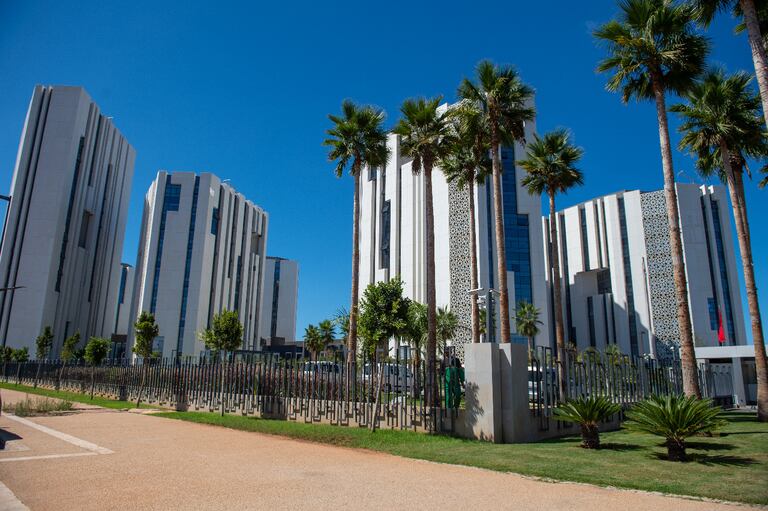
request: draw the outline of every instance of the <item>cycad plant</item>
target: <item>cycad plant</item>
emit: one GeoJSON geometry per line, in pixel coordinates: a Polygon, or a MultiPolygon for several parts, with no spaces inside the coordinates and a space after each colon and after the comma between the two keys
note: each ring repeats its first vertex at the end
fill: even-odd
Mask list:
{"type": "Polygon", "coordinates": [[[675,395],[653,396],[634,405],[626,414],[628,420],[623,424],[628,430],[648,433],[665,438],[669,461],[686,461],[686,438],[702,433],[712,432],[724,426],[726,422],[722,417],[720,409],[712,407],[712,401],[708,399],[703,400],[694,396],[675,395]]]}
{"type": "Polygon", "coordinates": [[[563,421],[579,424],[581,431],[582,442],[581,446],[588,449],[597,449],[600,447],[599,426],[599,422],[604,421],[621,410],[620,406],[612,402],[606,397],[580,397],[570,400],[556,408],[554,412],[556,418],[563,421]]]}
{"type": "Polygon", "coordinates": [[[598,72],[612,73],[605,87],[612,92],[621,92],[623,102],[627,103],[630,99],[655,101],[664,181],[664,186],[679,328],[684,390],[687,395],[701,396],[698,380],[688,294],[688,288],[683,254],[679,212],[668,125],[666,98],[668,93],[683,94],[689,90],[704,69],[709,47],[708,39],[697,32],[695,25],[695,9],[689,5],[669,0],[623,0],[619,2],[620,11],[619,18],[603,25],[594,32],[595,37],[605,43],[608,55],[598,66],[598,72]]]}
{"type": "Polygon", "coordinates": [[[326,132],[328,137],[323,144],[330,147],[329,160],[336,162],[335,172],[337,177],[341,177],[347,167],[354,180],[352,264],[351,302],[349,314],[349,326],[347,344],[348,351],[347,361],[353,364],[357,351],[357,327],[359,292],[359,259],[361,171],[366,167],[373,169],[384,165],[388,162],[387,134],[383,127],[384,111],[371,106],[359,106],[346,99],[342,104],[342,116],[328,115],[334,126],[326,132]]]}

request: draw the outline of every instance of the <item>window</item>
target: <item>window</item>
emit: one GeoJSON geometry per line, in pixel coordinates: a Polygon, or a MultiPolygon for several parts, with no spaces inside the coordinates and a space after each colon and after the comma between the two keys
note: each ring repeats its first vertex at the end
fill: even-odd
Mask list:
{"type": "Polygon", "coordinates": [[[595,323],[594,308],[593,297],[589,296],[587,299],[588,315],[589,333],[590,347],[596,347],[595,323]]]}
{"type": "Polygon", "coordinates": [[[600,270],[597,274],[597,290],[598,294],[607,294],[612,292],[611,277],[610,270],[606,269],[604,270],[600,270]]]}
{"type": "Polygon", "coordinates": [[[719,211],[719,206],[717,201],[712,198],[711,203],[712,216],[717,253],[720,272],[721,288],[722,288],[724,307],[724,321],[727,326],[728,340],[735,345],[735,333],[730,286],[727,271],[723,237],[719,211]]]}
{"type": "Polygon", "coordinates": [[[390,242],[391,220],[391,209],[390,200],[386,200],[382,205],[381,214],[381,232],[380,255],[380,269],[389,268],[390,256],[390,242]]]}
{"type": "Polygon", "coordinates": [[[212,235],[216,236],[218,235],[219,217],[219,208],[214,206],[212,213],[212,218],[210,232],[212,235]]]}
{"type": "Polygon", "coordinates": [[[585,271],[589,271],[590,267],[588,241],[586,214],[585,208],[579,208],[580,225],[581,237],[581,243],[583,263],[583,267],[585,271]]]}
{"type": "Polygon", "coordinates": [[[68,242],[70,224],[80,171],[84,144],[84,137],[81,136],[79,142],[72,182],[70,192],[68,207],[65,220],[65,228],[62,241],[57,277],[55,285],[55,291],[59,293],[63,272],[63,268],[66,255],[66,249],[68,242]]]}
{"type": "Polygon", "coordinates": [[[719,328],[719,324],[717,314],[717,307],[715,299],[712,297],[707,298],[708,308],[710,323],[711,330],[717,331],[719,328]]]}
{"type": "Polygon", "coordinates": [[[150,312],[154,314],[156,310],[158,287],[164,241],[167,211],[178,211],[181,192],[181,185],[172,184],[170,175],[168,176],[165,185],[157,249],[153,277],[153,284],[150,303],[150,312]]]}
{"type": "Polygon", "coordinates": [[[630,256],[628,244],[628,233],[624,197],[618,197],[618,203],[623,261],[627,302],[631,355],[634,356],[639,356],[636,322],[636,316],[634,304],[634,299],[630,256]]]}
{"type": "Polygon", "coordinates": [[[194,233],[196,222],[197,207],[199,192],[199,176],[196,176],[193,192],[191,215],[188,233],[188,240],[186,252],[185,266],[180,313],[176,351],[177,356],[181,356],[183,349],[183,344],[187,305],[189,286],[192,252],[194,241],[194,233]]]}
{"type": "Polygon", "coordinates": [[[92,212],[84,211],[81,219],[81,223],[79,235],[78,246],[81,248],[86,248],[87,244],[88,234],[90,224],[92,216],[92,212]]]}

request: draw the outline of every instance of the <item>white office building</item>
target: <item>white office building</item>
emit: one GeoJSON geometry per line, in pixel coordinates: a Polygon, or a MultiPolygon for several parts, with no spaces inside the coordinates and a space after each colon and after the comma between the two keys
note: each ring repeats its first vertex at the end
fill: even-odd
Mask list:
{"type": "Polygon", "coordinates": [[[112,344],[110,352],[110,358],[117,359],[121,359],[131,355],[126,352],[127,334],[133,327],[133,318],[131,318],[131,310],[134,286],[135,282],[135,271],[132,265],[125,263],[121,263],[121,268],[118,289],[116,310],[115,311],[113,332],[111,338],[112,344]]]}
{"type": "Polygon", "coordinates": [[[53,356],[57,355],[65,338],[79,331],[83,339],[93,336],[109,337],[113,332],[126,219],[135,157],[134,149],[114,126],[111,118],[104,115],[83,88],[64,86],[37,86],[34,90],[24,125],[13,176],[10,203],[3,231],[2,247],[0,251],[0,288],[15,288],[0,293],[0,342],[16,348],[26,346],[34,353],[35,339],[46,326],[50,326],[54,332],[53,356]]]}
{"type": "MultiPolygon", "coordinates": [[[[258,349],[265,266],[268,214],[211,173],[173,172],[160,171],[146,195],[136,267],[136,285],[132,317],[136,318],[142,310],[154,313],[160,332],[154,347],[164,357],[198,355],[206,348],[199,339],[198,333],[209,326],[214,315],[224,310],[237,311],[244,328],[243,349],[258,349]]],[[[133,343],[133,332],[129,330],[129,346],[133,343]]]]}
{"type": "MultiPolygon", "coordinates": [[[[664,358],[680,341],[667,216],[663,190],[648,192],[633,190],[604,196],[560,211],[556,216],[563,292],[562,293],[566,340],[581,349],[592,347],[602,350],[609,344],[617,344],[623,353],[635,355],[649,354],[664,358]]],[[[743,345],[746,341],[727,195],[724,187],[676,184],[694,338],[696,346],[743,345]],[[723,336],[718,335],[722,324],[723,336]]],[[[544,237],[549,243],[549,218],[543,218],[544,237]]],[[[551,272],[546,276],[551,290],[551,272]]]]}
{"type": "MultiPolygon", "coordinates": [[[[360,297],[368,284],[400,276],[407,296],[422,303],[426,302],[424,174],[414,175],[411,169],[412,160],[401,153],[399,137],[391,134],[387,142],[392,155],[385,168],[364,168],[361,191],[360,297]]],[[[540,229],[541,205],[539,196],[530,196],[521,183],[525,172],[513,163],[524,156],[524,147],[517,143],[512,147],[500,149],[503,169],[502,179],[510,314],[514,316],[513,306],[519,299],[530,302],[540,309],[543,319],[549,315],[549,300],[546,288],[542,234],[540,229]]],[[[459,330],[453,342],[459,355],[463,357],[463,344],[471,341],[471,304],[469,292],[471,288],[469,197],[467,189],[459,190],[455,184],[449,184],[439,168],[434,168],[432,174],[435,229],[436,300],[438,306],[446,306],[459,317],[459,330]]],[[[480,286],[485,289],[498,287],[492,187],[489,181],[475,188],[477,242],[480,286]]],[[[545,321],[535,342],[549,344],[549,324],[545,321]]],[[[500,321],[495,321],[488,340],[499,341],[500,321]]],[[[526,124],[526,136],[531,139],[535,130],[535,122],[526,124]]],[[[527,339],[513,333],[513,341],[525,343],[527,339]]],[[[498,299],[496,301],[491,319],[498,318],[498,299]]],[[[510,322],[514,333],[514,319],[510,322]]]]}
{"type": "Polygon", "coordinates": [[[296,339],[296,318],[297,308],[299,267],[297,261],[278,257],[267,256],[264,280],[264,301],[261,310],[261,338],[262,346],[280,346],[293,343],[296,339]]]}

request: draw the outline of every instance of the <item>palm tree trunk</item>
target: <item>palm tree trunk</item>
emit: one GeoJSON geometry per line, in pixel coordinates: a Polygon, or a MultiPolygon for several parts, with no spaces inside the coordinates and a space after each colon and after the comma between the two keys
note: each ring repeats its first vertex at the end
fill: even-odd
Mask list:
{"type": "Polygon", "coordinates": [[[351,307],[349,313],[349,333],[347,345],[348,350],[347,357],[347,362],[351,364],[355,362],[357,347],[357,329],[358,307],[359,281],[359,265],[360,253],[359,249],[360,193],[360,169],[358,168],[354,173],[353,225],[352,269],[351,302],[351,307]]]}
{"type": "Polygon", "coordinates": [[[767,58],[755,5],[754,0],[739,0],[748,34],[752,57],[760,93],[763,109],[764,119],[768,127],[768,58],[767,58]]]}
{"type": "Polygon", "coordinates": [[[437,407],[436,350],[437,346],[436,317],[435,263],[434,244],[434,216],[432,190],[432,162],[425,162],[424,169],[425,193],[425,220],[426,242],[426,267],[427,335],[427,398],[426,403],[428,407],[433,408],[437,407]]]}
{"type": "Polygon", "coordinates": [[[766,359],[765,347],[754,272],[750,232],[748,220],[741,172],[735,173],[731,163],[729,149],[726,144],[721,143],[721,154],[726,175],[734,216],[741,256],[751,322],[752,334],[755,353],[757,380],[757,412],[758,420],[762,422],[768,422],[768,363],[766,359]]]}
{"type": "MultiPolygon", "coordinates": [[[[468,182],[469,198],[470,231],[471,257],[471,289],[475,290],[478,289],[478,265],[476,239],[477,235],[476,230],[474,187],[474,182],[471,178],[468,182]]],[[[471,317],[472,343],[479,343],[480,339],[480,323],[478,301],[478,297],[476,293],[471,294],[471,317]]]]}
{"type": "Polygon", "coordinates": [[[657,115],[664,179],[664,188],[669,230],[673,275],[675,284],[677,301],[677,316],[680,334],[680,343],[684,394],[701,398],[695,354],[688,298],[688,290],[680,227],[679,213],[668,127],[668,122],[665,101],[665,92],[658,77],[654,75],[652,79],[657,115]]]}
{"type": "Polygon", "coordinates": [[[560,366],[558,373],[559,398],[564,402],[565,398],[566,380],[566,369],[567,363],[566,359],[563,317],[561,280],[560,273],[559,250],[557,227],[557,217],[555,203],[555,195],[553,191],[549,191],[549,211],[550,223],[551,259],[553,271],[553,291],[556,341],[557,355],[560,366]]]}
{"type": "MultiPolygon", "coordinates": [[[[502,196],[500,148],[498,128],[495,124],[491,123],[492,174],[493,182],[494,214],[496,246],[499,301],[501,343],[510,343],[509,300],[507,282],[506,251],[505,243],[502,196]]],[[[489,309],[488,314],[493,313],[489,309]]]]}

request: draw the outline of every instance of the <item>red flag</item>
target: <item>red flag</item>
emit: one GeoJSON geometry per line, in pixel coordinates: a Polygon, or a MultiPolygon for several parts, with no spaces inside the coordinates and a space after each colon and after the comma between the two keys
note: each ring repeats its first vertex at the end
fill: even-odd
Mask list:
{"type": "Polygon", "coordinates": [[[720,344],[724,344],[726,340],[723,324],[722,319],[721,311],[718,309],[718,340],[720,344]]]}

